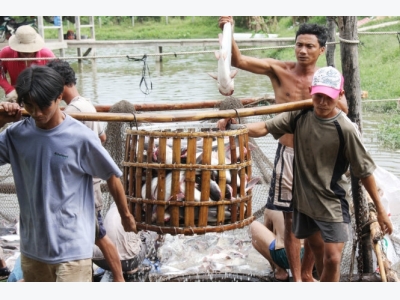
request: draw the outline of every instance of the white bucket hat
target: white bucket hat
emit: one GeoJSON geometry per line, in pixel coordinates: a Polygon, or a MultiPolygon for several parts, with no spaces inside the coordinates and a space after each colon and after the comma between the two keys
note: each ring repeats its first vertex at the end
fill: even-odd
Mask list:
{"type": "Polygon", "coordinates": [[[29,53],[36,52],[40,50],[44,47],[45,43],[42,37],[37,33],[35,29],[28,25],[23,25],[25,26],[21,26],[16,30],[15,35],[12,35],[9,39],[9,46],[14,50],[18,52],[22,52],[29,53]]]}

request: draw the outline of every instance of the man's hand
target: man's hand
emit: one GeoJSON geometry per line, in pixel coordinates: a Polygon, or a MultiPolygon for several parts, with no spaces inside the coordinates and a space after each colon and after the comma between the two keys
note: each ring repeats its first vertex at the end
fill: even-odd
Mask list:
{"type": "Polygon", "coordinates": [[[5,102],[1,102],[0,105],[0,109],[3,110],[4,108],[4,111],[0,113],[0,127],[3,127],[6,123],[19,121],[21,119],[22,113],[22,108],[16,103],[5,102]]]}
{"type": "Polygon", "coordinates": [[[222,30],[225,23],[229,22],[233,25],[234,25],[234,21],[232,16],[221,16],[219,19],[219,26],[221,29],[222,30]]]}
{"type": "Polygon", "coordinates": [[[136,223],[134,218],[131,214],[128,216],[121,217],[121,222],[123,226],[125,231],[128,232],[132,232],[138,233],[136,226],[136,223]]]}
{"type": "Polygon", "coordinates": [[[383,233],[384,234],[392,234],[393,230],[393,226],[388,216],[385,211],[381,212],[378,212],[377,215],[378,222],[380,226],[383,233]]]}
{"type": "Polygon", "coordinates": [[[133,232],[137,233],[136,224],[135,220],[133,216],[130,212],[128,206],[127,201],[123,187],[121,182],[119,178],[113,175],[107,180],[107,185],[111,195],[113,197],[121,218],[121,222],[126,232],[133,232]]]}
{"type": "Polygon", "coordinates": [[[225,119],[220,119],[217,123],[217,127],[218,129],[223,131],[227,129],[228,124],[237,124],[237,121],[233,118],[227,118],[225,119]]]}
{"type": "Polygon", "coordinates": [[[16,103],[17,101],[18,96],[15,89],[9,93],[5,96],[5,99],[7,102],[16,103]]]}
{"type": "Polygon", "coordinates": [[[378,191],[376,184],[375,178],[373,174],[370,175],[366,177],[362,178],[361,177],[361,181],[368,193],[371,199],[375,206],[377,214],[377,220],[381,228],[383,234],[392,234],[393,230],[393,226],[384,207],[383,207],[378,191]]]}

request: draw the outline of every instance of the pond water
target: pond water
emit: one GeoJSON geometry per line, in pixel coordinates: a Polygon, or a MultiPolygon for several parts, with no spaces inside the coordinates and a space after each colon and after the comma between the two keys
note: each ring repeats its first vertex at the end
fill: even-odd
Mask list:
{"type": "MultiPolygon", "coordinates": [[[[215,80],[209,76],[207,72],[217,72],[217,61],[213,53],[206,52],[217,48],[163,47],[163,53],[177,53],[176,57],[172,55],[163,56],[163,62],[157,62],[154,56],[148,56],[146,62],[150,76],[145,77],[149,87],[152,82],[152,89],[148,95],[142,92],[145,88],[144,82],[140,88],[144,62],[128,60],[126,56],[149,54],[155,53],[155,47],[125,48],[116,48],[95,48],[95,55],[103,58],[92,60],[85,60],[79,65],[76,59],[68,60],[76,71],[78,80],[77,85],[81,94],[89,98],[96,104],[113,104],[123,99],[135,103],[156,103],[189,102],[212,100],[223,100],[224,98],[218,91],[215,80]],[[193,52],[190,54],[178,54],[183,52],[193,52]]],[[[367,113],[362,116],[363,138],[366,146],[370,151],[377,164],[400,178],[400,151],[394,151],[381,147],[378,140],[377,124],[389,116],[367,113]]],[[[239,98],[248,97],[259,97],[274,94],[268,76],[261,76],[240,70],[235,78],[235,89],[234,96],[239,98]]],[[[76,57],[76,49],[68,49],[65,57],[76,57]]],[[[263,55],[259,50],[247,55],[263,55]]]]}

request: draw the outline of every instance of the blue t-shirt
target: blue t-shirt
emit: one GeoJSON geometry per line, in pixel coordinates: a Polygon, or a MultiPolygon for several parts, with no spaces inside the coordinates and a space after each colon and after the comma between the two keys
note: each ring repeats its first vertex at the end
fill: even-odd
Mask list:
{"type": "Polygon", "coordinates": [[[0,134],[0,165],[11,163],[20,209],[20,224],[21,252],[28,257],[42,262],[51,264],[75,260],[91,258],[93,253],[93,246],[95,239],[95,211],[92,176],[107,180],[113,174],[119,177],[123,174],[103,146],[95,133],[82,123],[66,115],[65,120],[55,128],[48,130],[44,130],[36,127],[34,119],[29,118],[13,124],[0,134]]]}

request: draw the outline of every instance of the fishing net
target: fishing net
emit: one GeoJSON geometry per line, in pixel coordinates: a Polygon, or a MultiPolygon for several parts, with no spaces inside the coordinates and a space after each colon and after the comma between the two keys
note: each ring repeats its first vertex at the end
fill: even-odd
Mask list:
{"type": "MultiPolygon", "coordinates": [[[[124,159],[125,153],[125,140],[126,138],[125,133],[126,129],[142,125],[140,123],[130,122],[108,122],[105,131],[107,138],[104,146],[118,166],[123,173],[122,163],[124,159]]],[[[134,116],[138,113],[135,108],[133,104],[125,100],[121,100],[110,107],[109,113],[132,113],[134,116]]],[[[105,215],[113,201],[114,201],[108,191],[105,181],[102,182],[103,202],[102,215],[105,216],[105,215]]]]}
{"type": "MultiPolygon", "coordinates": [[[[253,189],[253,214],[257,220],[258,219],[263,220],[264,206],[265,206],[269,191],[269,187],[273,169],[273,164],[271,160],[273,161],[277,145],[277,142],[270,135],[262,138],[249,138],[249,142],[253,144],[256,147],[251,151],[252,159],[252,166],[253,176],[261,177],[261,184],[256,185],[253,189]]],[[[233,110],[237,113],[236,109],[245,108],[241,101],[237,98],[230,96],[221,101],[217,108],[220,110],[233,110]]],[[[264,115],[260,116],[257,116],[241,118],[237,117],[238,122],[243,124],[248,123],[263,121],[273,117],[273,115],[264,115]]]]}

